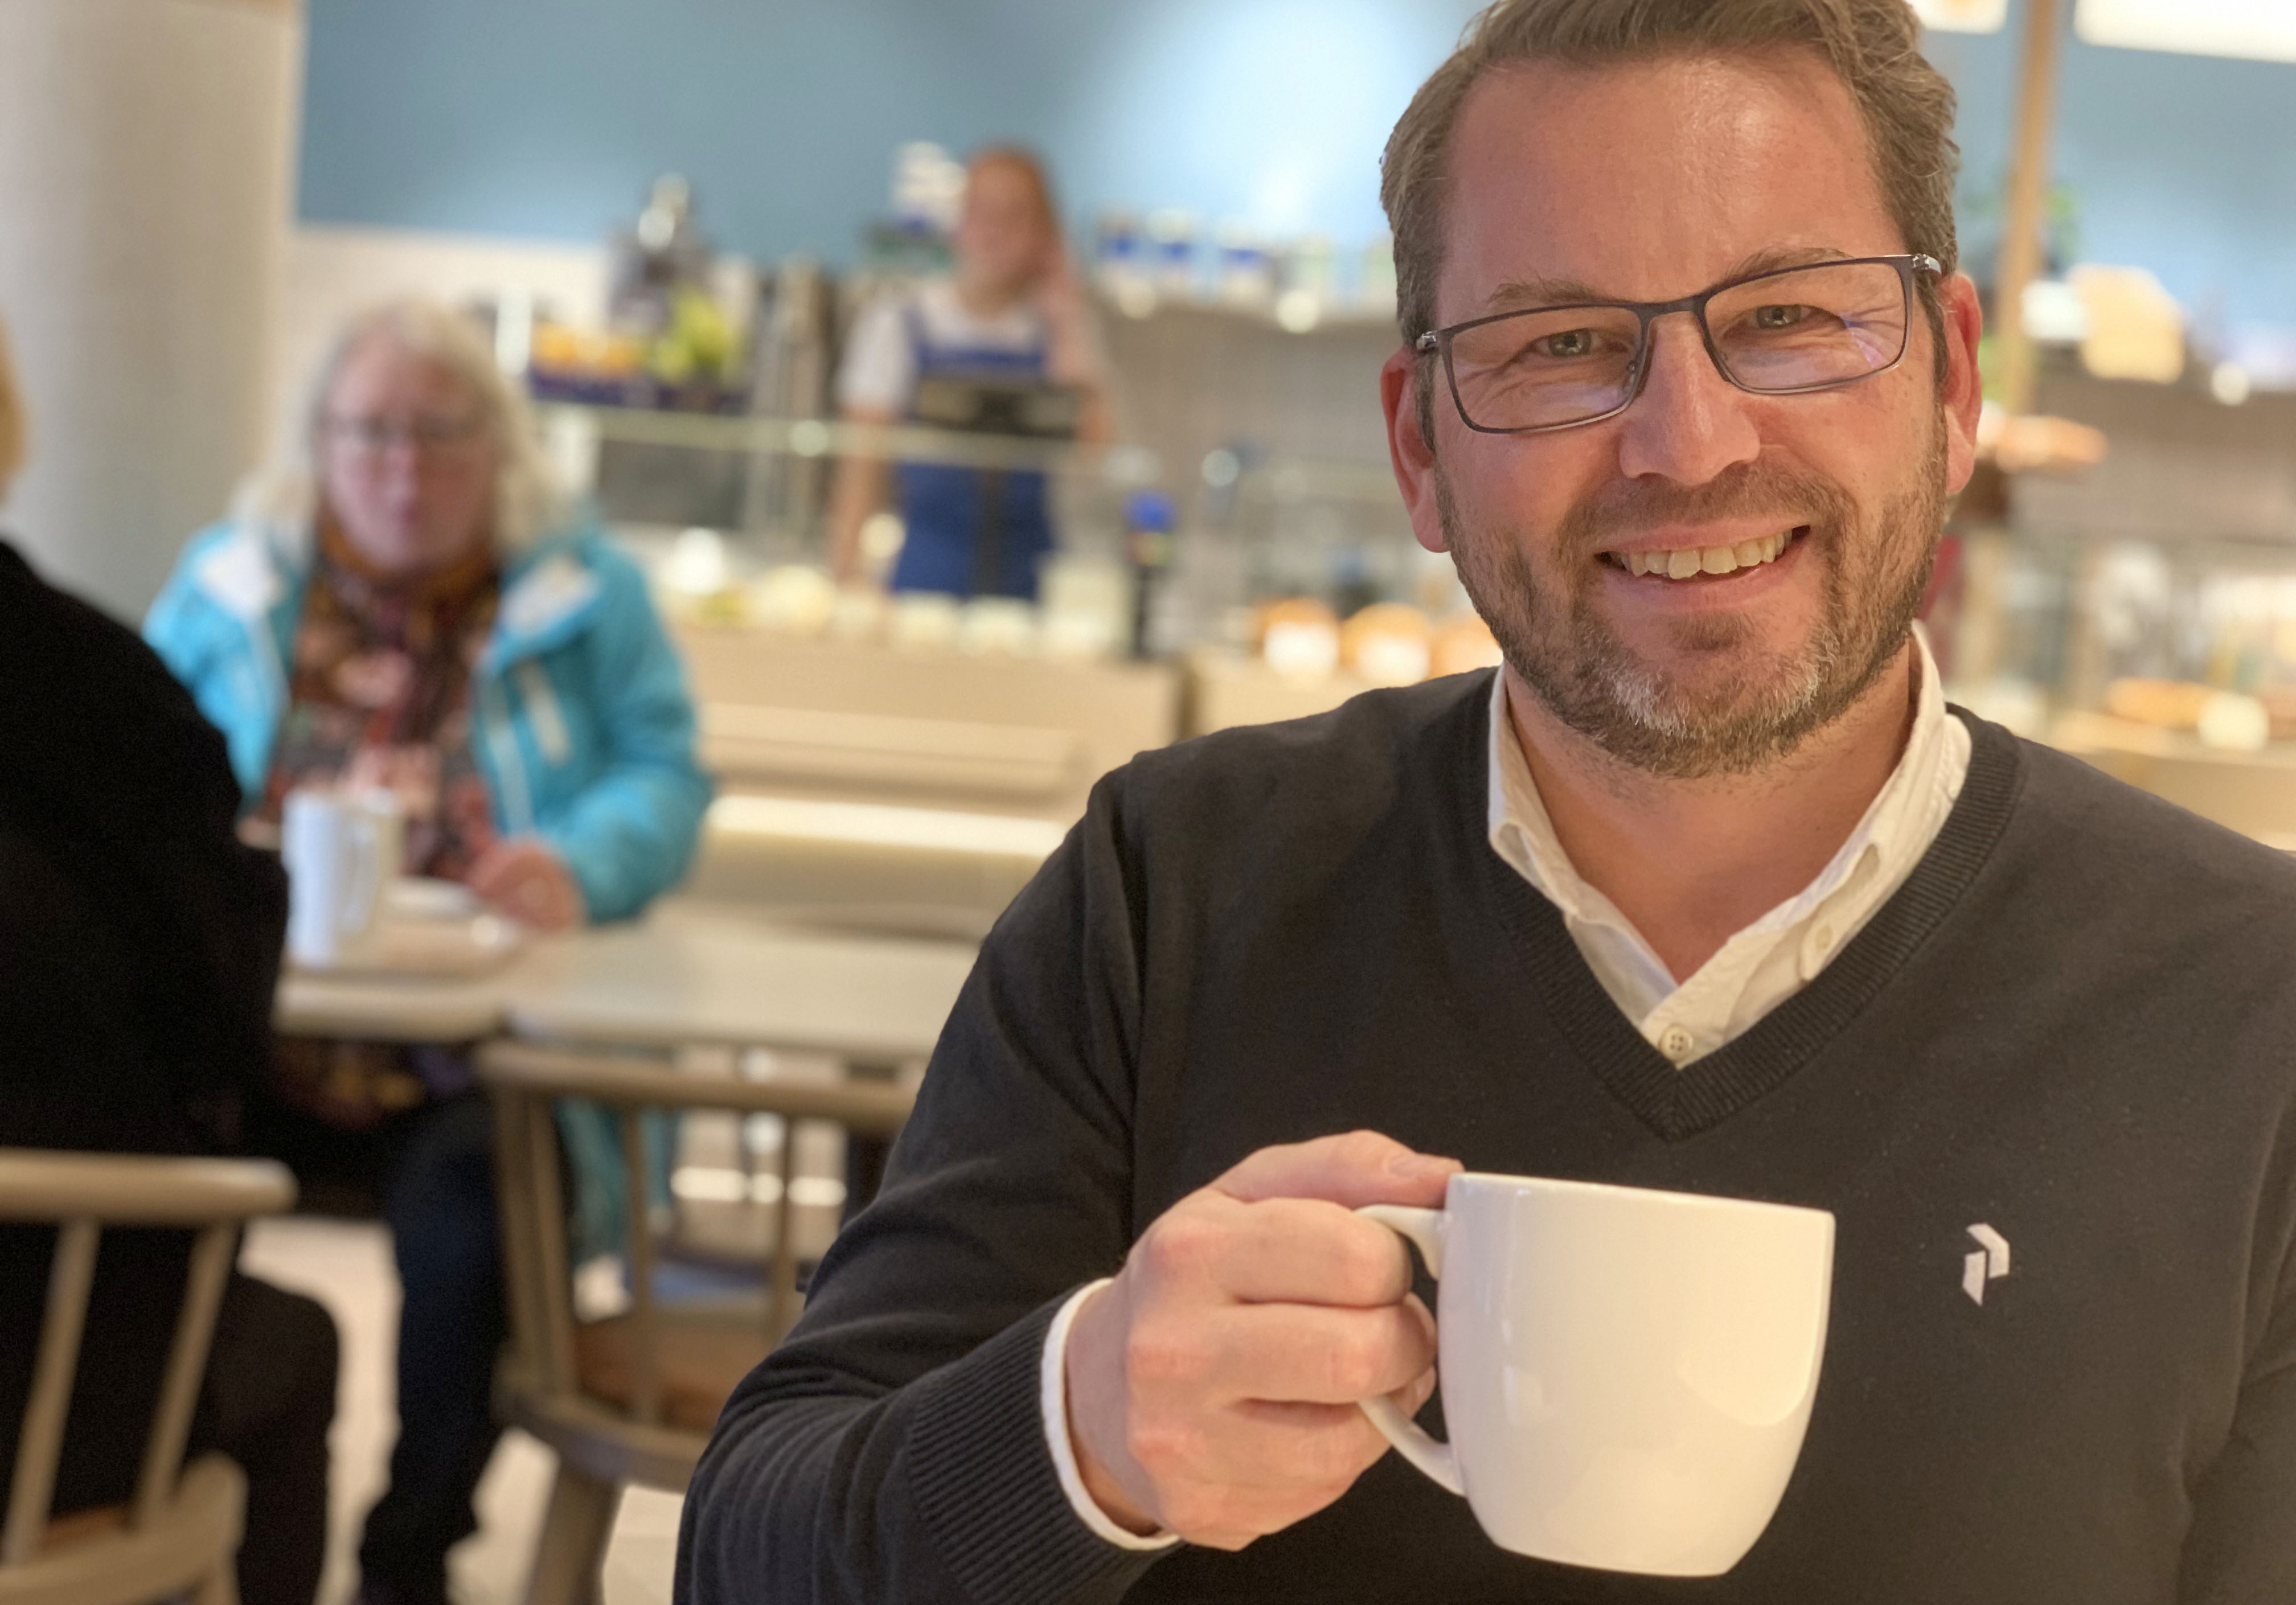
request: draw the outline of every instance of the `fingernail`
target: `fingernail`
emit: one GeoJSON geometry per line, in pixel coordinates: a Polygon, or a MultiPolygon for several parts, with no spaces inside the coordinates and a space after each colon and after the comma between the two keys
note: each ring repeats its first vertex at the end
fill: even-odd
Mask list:
{"type": "Polygon", "coordinates": [[[1458,1160],[1416,1153],[1406,1153],[1390,1159],[1388,1167],[1391,1174],[1402,1179],[1418,1181],[1445,1177],[1463,1168],[1458,1160]]]}

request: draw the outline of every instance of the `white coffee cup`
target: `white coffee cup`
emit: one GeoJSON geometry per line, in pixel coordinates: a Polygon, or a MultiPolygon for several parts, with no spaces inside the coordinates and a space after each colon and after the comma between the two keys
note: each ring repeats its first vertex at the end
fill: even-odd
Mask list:
{"type": "Polygon", "coordinates": [[[383,893],[399,872],[404,814],[396,794],[378,790],[299,789],[289,792],[283,805],[281,852],[289,878],[288,952],[292,962],[307,967],[328,967],[357,956],[373,944],[383,906],[383,893]]]}
{"type": "Polygon", "coordinates": [[[1384,1396],[1364,1403],[1371,1421],[1416,1468],[1467,1502],[1489,1538],[1513,1552],[1583,1567],[1661,1576],[1702,1576],[1728,1572],[1755,1543],[1774,1514],[1799,1454],[1817,1383],[1830,1303],[1834,1217],[1821,1210],[1749,1200],[1529,1177],[1464,1174],[1451,1176],[1442,1210],[1373,1205],[1361,1210],[1417,1245],[1438,1282],[1439,1372],[1450,1443],[1435,1441],[1384,1396]]]}

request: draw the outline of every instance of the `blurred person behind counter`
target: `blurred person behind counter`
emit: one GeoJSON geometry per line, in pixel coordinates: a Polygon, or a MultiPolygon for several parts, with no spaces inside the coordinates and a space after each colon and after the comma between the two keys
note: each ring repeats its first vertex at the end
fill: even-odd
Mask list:
{"type": "MultiPolygon", "coordinates": [[[[275,832],[290,790],[342,785],[388,789],[406,810],[406,872],[460,881],[520,921],[541,929],[633,916],[684,872],[710,791],[693,757],[695,721],[683,673],[636,568],[554,492],[521,395],[502,378],[480,332],[447,309],[409,300],[353,319],[318,366],[284,459],[244,487],[232,518],[193,538],[146,620],[146,636],[228,741],[247,830],[275,832]]],[[[401,1426],[388,1492],[369,1516],[360,1557],[368,1601],[443,1601],[447,1550],[476,1528],[471,1499],[496,1435],[488,1390],[505,1320],[487,1110],[460,1051],[287,1039],[280,1044],[276,1093],[250,1118],[249,1147],[288,1159],[310,1187],[332,1183],[382,1200],[405,1290],[398,1362],[401,1426]]],[[[575,1116],[561,1122],[574,1154],[584,1240],[610,1241],[619,1201],[609,1135],[575,1116]]]]}
{"type": "MultiPolygon", "coordinates": [[[[849,340],[836,385],[840,414],[847,422],[882,425],[915,421],[920,381],[1058,385],[1078,392],[1078,438],[1102,442],[1110,437],[1101,351],[1064,244],[1049,177],[1037,157],[1013,146],[993,146],[976,152],[968,165],[962,208],[953,237],[955,273],[890,291],[864,308],[849,340]]],[[[1044,473],[989,471],[945,464],[900,463],[891,472],[906,534],[889,581],[893,590],[1036,598],[1040,561],[1056,545],[1044,473]]],[[[888,466],[880,459],[849,455],[840,459],[831,504],[832,567],[841,584],[863,572],[863,526],[888,503],[888,466]]]]}
{"type": "MultiPolygon", "coordinates": [[[[287,910],[280,866],[235,837],[237,794],[222,741],[146,645],[124,626],[43,582],[11,545],[0,539],[0,1147],[195,1156],[234,1149],[238,1105],[261,1082],[270,1046],[270,1010],[287,910]]],[[[220,1450],[248,1478],[236,1588],[244,1605],[310,1605],[323,1573],[339,1342],[332,1319],[315,1301],[235,1272],[225,1285],[190,1445],[191,1456],[220,1450]]],[[[189,1259],[186,1232],[118,1228],[102,1232],[53,1494],[54,1537],[94,1525],[130,1498],[174,1333],[189,1259]]],[[[53,1227],[0,1224],[0,1505],[9,1498],[55,1249],[53,1227]]],[[[25,428],[0,333],[0,502],[24,455],[25,428]]]]}

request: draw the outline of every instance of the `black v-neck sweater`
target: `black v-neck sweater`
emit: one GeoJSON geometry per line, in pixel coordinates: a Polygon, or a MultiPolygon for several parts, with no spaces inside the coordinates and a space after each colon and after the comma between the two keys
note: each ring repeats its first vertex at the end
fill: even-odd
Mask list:
{"type": "Polygon", "coordinates": [[[947,1028],[882,1196],[836,1243],[798,1331],[734,1396],[693,1486],[679,1555],[681,1601],[1503,1601],[1898,1605],[2128,1605],[2296,1600],[2296,865],[1978,720],[1968,780],[1940,835],[1902,888],[1811,984],[1728,1046],[1677,1069],[1617,1011],[1548,905],[1489,849],[1485,818],[1486,675],[1363,697],[1321,718],[1229,733],[1144,757],[1103,781],[1086,819],[999,922],[947,1028]],[[1261,1145],[1366,1126],[1473,1167],[1779,1200],[1831,1209],[1839,1224],[1832,1328],[1805,1450],[1771,1528],[1729,1576],[1652,1580],[1546,1565],[1496,1550],[1458,1502],[1389,1455],[1329,1510],[1239,1552],[1126,1552],[1091,1536],[1059,1490],[1037,1412],[1037,1367],[1046,1322],[1069,1290],[1116,1269],[1137,1232],[1168,1206],[1261,1145]],[[2010,1244],[2008,1274],[1964,1286],[1980,1224],[2010,1244]]]}

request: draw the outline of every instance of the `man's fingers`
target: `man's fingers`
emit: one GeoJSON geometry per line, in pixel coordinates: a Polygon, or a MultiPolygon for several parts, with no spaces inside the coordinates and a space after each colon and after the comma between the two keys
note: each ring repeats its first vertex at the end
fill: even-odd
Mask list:
{"type": "Polygon", "coordinates": [[[1434,1326],[1415,1299],[1375,1309],[1352,1310],[1300,1305],[1242,1306],[1226,1312],[1223,1321],[1234,1328],[1235,1342],[1234,1390],[1237,1396],[1266,1402],[1350,1404],[1409,1386],[1434,1361],[1434,1326]]]}
{"type": "Polygon", "coordinates": [[[1218,1200],[1216,1216],[1230,1232],[1230,1249],[1219,1279],[1220,1290],[1234,1299],[1248,1302],[1283,1302],[1366,1307],[1392,1304],[1410,1289],[1412,1275],[1408,1250],[1390,1230],[1340,1205],[1318,1200],[1280,1198],[1246,1204],[1218,1200]]]}
{"type": "Polygon", "coordinates": [[[1421,1375],[1392,1396],[1407,1416],[1415,1416],[1433,1395],[1438,1385],[1438,1374],[1434,1366],[1431,1365],[1421,1375]]]}
{"type": "Polygon", "coordinates": [[[1304,1486],[1323,1491],[1336,1483],[1341,1489],[1384,1454],[1390,1445],[1357,1405],[1251,1399],[1234,1405],[1234,1421],[1249,1426],[1250,1435],[1231,1470],[1234,1486],[1277,1491],[1304,1486]]]}
{"type": "Polygon", "coordinates": [[[1286,1527],[1329,1505],[1389,1448],[1357,1406],[1250,1401],[1229,1406],[1195,1455],[1186,1484],[1168,1493],[1160,1513],[1164,1525],[1191,1543],[1231,1550],[1286,1527]]]}
{"type": "Polygon", "coordinates": [[[1351,1208],[1371,1203],[1431,1206],[1441,1203],[1448,1176],[1462,1168],[1456,1160],[1417,1153],[1393,1139],[1372,1131],[1357,1131],[1293,1144],[1272,1146],[1250,1154],[1211,1184],[1219,1191],[1245,1202],[1276,1198],[1319,1199],[1351,1208]]]}
{"type": "Polygon", "coordinates": [[[1433,1323],[1416,1299],[1373,1309],[1345,1309],[1310,1305],[1243,1305],[1200,1314],[1185,1324],[1136,1331],[1128,1359],[1135,1388],[1179,1390],[1213,1403],[1265,1402],[1279,1404],[1349,1404],[1409,1386],[1427,1370],[1434,1355],[1433,1323]]]}

